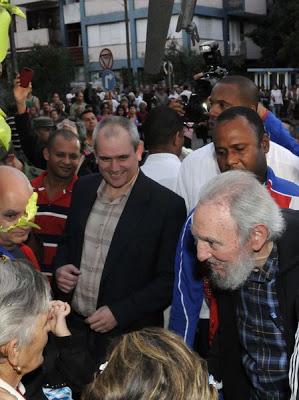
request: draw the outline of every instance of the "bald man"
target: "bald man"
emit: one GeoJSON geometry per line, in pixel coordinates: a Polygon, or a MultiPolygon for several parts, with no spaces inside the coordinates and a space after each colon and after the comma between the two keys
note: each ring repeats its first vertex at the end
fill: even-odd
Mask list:
{"type": "Polygon", "coordinates": [[[38,263],[31,249],[22,243],[27,240],[32,224],[27,215],[26,208],[29,202],[34,206],[33,190],[28,179],[22,172],[15,168],[7,166],[0,166],[0,254],[11,259],[29,259],[36,268],[38,268],[38,263]]]}

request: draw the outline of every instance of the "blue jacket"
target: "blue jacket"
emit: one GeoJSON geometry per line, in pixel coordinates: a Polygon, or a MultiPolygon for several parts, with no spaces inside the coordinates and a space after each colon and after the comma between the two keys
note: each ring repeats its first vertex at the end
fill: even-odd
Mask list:
{"type": "Polygon", "coordinates": [[[299,143],[295,139],[283,125],[282,122],[269,111],[268,110],[266,117],[263,122],[267,133],[272,141],[284,147],[289,150],[293,153],[298,156],[299,154],[299,143]]]}
{"type": "MultiPolygon", "coordinates": [[[[175,266],[175,277],[172,302],[169,325],[169,329],[183,337],[185,342],[191,347],[193,347],[199,315],[203,300],[204,293],[203,290],[203,282],[200,276],[200,264],[197,259],[196,250],[193,237],[190,229],[192,222],[194,209],[188,217],[182,229],[176,251],[175,266]]],[[[271,168],[268,167],[267,176],[267,187],[271,195],[280,207],[287,208],[296,202],[299,204],[299,186],[293,183],[275,176],[271,168]]]]}

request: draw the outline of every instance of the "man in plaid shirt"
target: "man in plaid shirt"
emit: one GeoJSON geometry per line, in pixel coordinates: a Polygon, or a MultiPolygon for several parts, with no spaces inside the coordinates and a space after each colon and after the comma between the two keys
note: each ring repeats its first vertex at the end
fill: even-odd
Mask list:
{"type": "Polygon", "coordinates": [[[224,398],[230,400],[276,400],[289,399],[291,394],[288,379],[290,359],[294,347],[297,324],[295,304],[299,294],[299,264],[297,239],[299,232],[299,216],[296,210],[280,210],[264,186],[260,184],[252,174],[242,171],[229,171],[211,180],[201,191],[201,197],[194,214],[192,231],[197,247],[197,257],[209,271],[211,280],[214,285],[219,309],[219,328],[213,343],[209,363],[210,371],[216,381],[222,381],[224,398]]]}

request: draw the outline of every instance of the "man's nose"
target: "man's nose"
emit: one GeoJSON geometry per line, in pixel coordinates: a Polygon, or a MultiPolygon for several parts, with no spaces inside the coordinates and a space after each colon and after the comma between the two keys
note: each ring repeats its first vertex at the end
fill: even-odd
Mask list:
{"type": "Polygon", "coordinates": [[[238,155],[234,152],[228,152],[227,156],[226,157],[226,165],[231,169],[235,168],[238,164],[239,163],[239,159],[238,155]]]}
{"type": "Polygon", "coordinates": [[[111,165],[111,170],[114,171],[118,171],[119,167],[119,163],[118,160],[114,159],[111,160],[111,164],[110,167],[111,165]]]}
{"type": "Polygon", "coordinates": [[[222,111],[220,106],[218,105],[220,104],[215,103],[210,105],[209,113],[209,117],[213,119],[215,119],[220,115],[222,111]]]}
{"type": "Polygon", "coordinates": [[[70,159],[69,155],[66,155],[63,159],[64,164],[70,164],[71,162],[71,157],[70,159]]]}
{"type": "Polygon", "coordinates": [[[200,262],[203,262],[209,259],[212,255],[210,251],[210,247],[208,243],[201,240],[198,240],[197,243],[197,257],[200,262]]]}

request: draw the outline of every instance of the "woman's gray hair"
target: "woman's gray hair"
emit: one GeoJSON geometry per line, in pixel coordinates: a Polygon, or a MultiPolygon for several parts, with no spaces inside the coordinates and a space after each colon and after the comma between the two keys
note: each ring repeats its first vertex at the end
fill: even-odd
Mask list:
{"type": "Polygon", "coordinates": [[[247,171],[228,171],[212,179],[201,189],[199,202],[197,207],[203,204],[210,203],[214,205],[221,205],[228,206],[231,215],[237,226],[241,242],[248,240],[251,232],[254,227],[259,224],[265,225],[268,229],[268,240],[274,241],[281,236],[285,228],[285,222],[279,207],[272,198],[265,186],[259,183],[254,174],[247,171]]]}
{"type": "Polygon", "coordinates": [[[46,278],[40,273],[33,269],[31,265],[24,260],[6,260],[0,262],[0,346],[5,345],[13,339],[17,339],[19,348],[30,343],[35,326],[36,319],[39,315],[48,311],[50,303],[50,285],[46,278]]]}
{"type": "Polygon", "coordinates": [[[140,142],[140,137],[136,126],[130,119],[120,116],[111,116],[105,118],[97,124],[94,130],[93,135],[93,140],[95,151],[96,149],[96,140],[101,130],[109,125],[110,130],[105,132],[105,137],[110,137],[119,135],[118,127],[121,127],[128,132],[129,136],[130,136],[131,142],[135,150],[140,142]]]}

